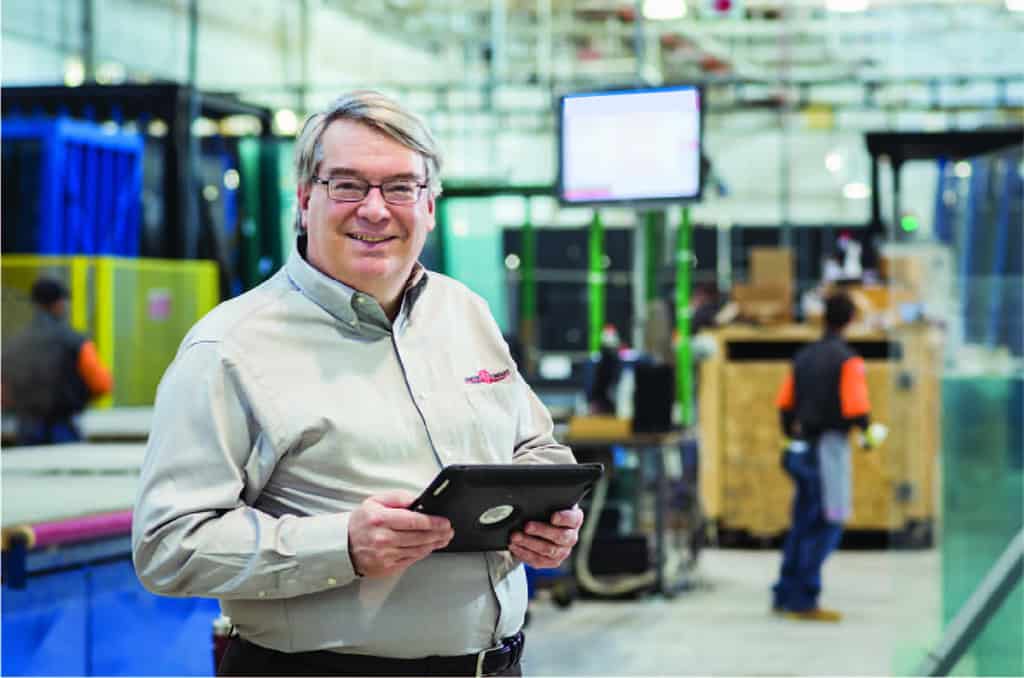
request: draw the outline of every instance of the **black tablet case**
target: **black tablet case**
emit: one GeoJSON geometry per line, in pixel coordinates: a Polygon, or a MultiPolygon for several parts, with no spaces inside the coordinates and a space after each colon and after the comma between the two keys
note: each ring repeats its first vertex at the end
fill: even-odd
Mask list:
{"type": "Polygon", "coordinates": [[[445,467],[410,507],[414,511],[449,518],[454,529],[454,538],[441,552],[462,552],[507,550],[511,532],[520,530],[527,521],[549,522],[553,513],[573,506],[588,492],[604,471],[601,463],[558,465],[549,464],[453,465],[445,467]]]}

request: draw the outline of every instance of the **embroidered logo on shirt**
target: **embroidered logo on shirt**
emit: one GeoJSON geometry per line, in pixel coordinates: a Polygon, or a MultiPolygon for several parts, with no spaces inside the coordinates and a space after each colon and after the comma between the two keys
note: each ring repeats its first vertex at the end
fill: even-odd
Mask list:
{"type": "Polygon", "coordinates": [[[489,384],[499,382],[507,378],[511,371],[507,369],[494,373],[489,372],[486,370],[481,370],[475,375],[465,378],[465,383],[472,384],[489,384]]]}

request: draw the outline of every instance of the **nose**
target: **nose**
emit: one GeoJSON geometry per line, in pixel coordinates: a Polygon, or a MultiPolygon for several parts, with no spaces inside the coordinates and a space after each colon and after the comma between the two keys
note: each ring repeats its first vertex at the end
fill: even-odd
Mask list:
{"type": "Polygon", "coordinates": [[[366,196],[361,202],[357,212],[359,216],[369,221],[376,222],[386,219],[389,215],[388,205],[384,200],[381,188],[375,186],[370,188],[366,196]]]}

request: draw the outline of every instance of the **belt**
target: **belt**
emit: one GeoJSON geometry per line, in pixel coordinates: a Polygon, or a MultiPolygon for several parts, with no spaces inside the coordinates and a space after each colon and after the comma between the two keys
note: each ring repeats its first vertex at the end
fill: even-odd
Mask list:
{"type": "Polygon", "coordinates": [[[259,646],[240,637],[234,638],[250,651],[285,655],[291,661],[340,675],[363,676],[487,676],[500,674],[517,664],[522,656],[525,642],[525,635],[521,632],[504,639],[495,646],[477,653],[458,656],[433,656],[411,659],[404,659],[366,655],[337,653],[330,651],[316,651],[292,653],[282,653],[259,646]]]}

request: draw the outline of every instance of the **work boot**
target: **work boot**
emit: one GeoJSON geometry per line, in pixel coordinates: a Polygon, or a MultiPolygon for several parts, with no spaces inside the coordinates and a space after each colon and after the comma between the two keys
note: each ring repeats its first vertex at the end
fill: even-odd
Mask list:
{"type": "Polygon", "coordinates": [[[839,622],[843,616],[840,612],[823,608],[814,608],[807,610],[799,611],[785,610],[781,611],[782,616],[789,619],[794,619],[804,621],[839,622]]]}

